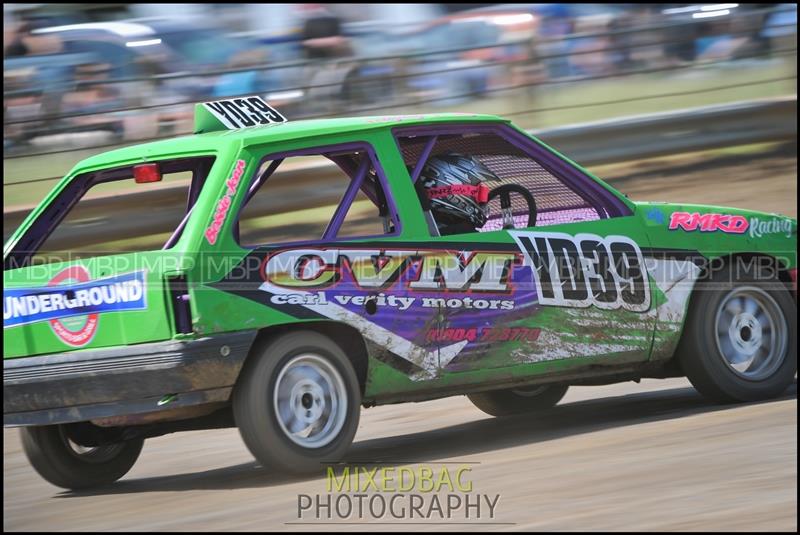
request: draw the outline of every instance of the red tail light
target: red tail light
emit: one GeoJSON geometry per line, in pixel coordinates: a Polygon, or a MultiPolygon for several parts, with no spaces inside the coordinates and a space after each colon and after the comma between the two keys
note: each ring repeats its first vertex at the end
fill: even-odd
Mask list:
{"type": "Polygon", "coordinates": [[[138,165],[133,168],[135,183],[147,183],[158,182],[162,180],[162,176],[158,168],[158,164],[154,163],[149,164],[144,164],[138,165]]]}

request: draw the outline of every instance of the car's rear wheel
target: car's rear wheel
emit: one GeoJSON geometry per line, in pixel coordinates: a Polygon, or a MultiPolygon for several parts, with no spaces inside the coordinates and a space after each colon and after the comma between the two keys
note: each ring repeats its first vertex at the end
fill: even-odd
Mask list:
{"type": "Polygon", "coordinates": [[[136,439],[94,447],[84,447],[72,440],[65,425],[25,427],[20,430],[23,449],[28,459],[39,475],[52,484],[64,488],[77,490],[110,484],[122,477],[132,468],[139,456],[145,439],[136,439]]]}
{"type": "Polygon", "coordinates": [[[498,417],[541,411],[554,407],[567,393],[568,385],[537,385],[533,386],[469,394],[468,399],[480,410],[490,415],[498,417]]]}
{"type": "Polygon", "coordinates": [[[339,461],[350,446],[358,426],[360,410],[360,388],[353,366],[340,347],[327,337],[312,331],[284,334],[250,356],[255,359],[244,369],[234,392],[233,405],[235,420],[245,444],[262,465],[276,471],[300,473],[322,470],[324,463],[339,461]]]}
{"type": "Polygon", "coordinates": [[[797,368],[796,327],[796,306],[787,288],[777,279],[747,274],[737,277],[733,267],[729,266],[714,273],[709,281],[703,283],[695,290],[682,338],[677,351],[681,367],[697,390],[710,399],[721,402],[753,401],[772,398],[782,394],[792,382],[797,368]]]}

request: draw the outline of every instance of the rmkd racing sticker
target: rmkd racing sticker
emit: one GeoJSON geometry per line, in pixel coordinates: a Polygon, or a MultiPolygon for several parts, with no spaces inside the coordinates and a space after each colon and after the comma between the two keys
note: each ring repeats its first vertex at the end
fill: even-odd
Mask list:
{"type": "Polygon", "coordinates": [[[721,231],[725,233],[744,234],[750,224],[744,216],[714,213],[706,213],[706,214],[682,212],[673,212],[670,217],[669,230],[676,230],[708,232],[721,231]]]}
{"type": "Polygon", "coordinates": [[[605,238],[591,234],[579,234],[574,237],[563,233],[546,233],[522,231],[510,231],[526,258],[526,263],[533,269],[539,304],[544,305],[570,307],[588,307],[593,305],[599,308],[612,310],[621,308],[635,312],[646,312],[650,306],[649,284],[642,253],[635,241],[623,236],[609,236],[605,238]]]}

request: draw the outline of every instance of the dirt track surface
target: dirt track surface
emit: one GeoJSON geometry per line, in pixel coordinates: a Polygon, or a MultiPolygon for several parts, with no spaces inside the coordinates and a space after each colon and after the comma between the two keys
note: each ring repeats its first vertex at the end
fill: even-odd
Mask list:
{"type": "MultiPolygon", "coordinates": [[[[543,416],[497,420],[483,414],[461,396],[431,402],[382,407],[362,411],[361,426],[347,460],[362,463],[423,463],[437,470],[469,463],[474,492],[499,497],[494,518],[479,519],[496,524],[456,524],[463,512],[444,524],[354,525],[301,525],[296,521],[314,522],[313,515],[297,519],[298,494],[327,494],[324,473],[305,479],[286,479],[264,471],[254,462],[235,429],[183,433],[148,440],[136,466],[116,485],[89,493],[70,493],[49,485],[37,476],[22,454],[17,430],[4,430],[4,530],[228,530],[351,529],[644,530],[797,530],[797,405],[796,384],[783,398],[765,403],[728,406],[714,405],[699,397],[684,378],[596,387],[573,387],[560,406],[543,416]]],[[[658,166],[611,170],[601,175],[635,199],[699,202],[797,214],[796,154],[751,161],[749,157],[730,157],[726,164],[688,161],[680,171],[661,172],[658,166]]],[[[371,522],[394,520],[384,517],[371,522]]]]}
{"type": "Polygon", "coordinates": [[[709,204],[772,212],[797,217],[797,153],[795,144],[783,144],[764,154],[734,154],[711,156],[707,153],[655,159],[632,163],[601,167],[593,170],[601,178],[607,181],[634,200],[709,204]]]}
{"type": "MultiPolygon", "coordinates": [[[[4,530],[174,530],[383,529],[669,530],[797,530],[797,412],[796,385],[780,400],[748,405],[714,405],[702,399],[683,378],[597,387],[573,387],[559,407],[540,417],[490,418],[476,409],[462,396],[423,403],[381,407],[363,411],[359,432],[347,460],[360,462],[422,462],[436,470],[469,463],[474,494],[500,495],[494,518],[470,519],[473,524],[417,525],[298,525],[298,494],[327,494],[324,474],[305,479],[289,479],[268,473],[253,461],[235,429],[183,433],[149,440],[135,468],[115,486],[87,493],[65,492],[42,481],[25,462],[16,430],[4,430],[4,530]]],[[[308,512],[303,522],[317,522],[308,512]]],[[[370,522],[393,520],[368,517],[370,522]]]]}

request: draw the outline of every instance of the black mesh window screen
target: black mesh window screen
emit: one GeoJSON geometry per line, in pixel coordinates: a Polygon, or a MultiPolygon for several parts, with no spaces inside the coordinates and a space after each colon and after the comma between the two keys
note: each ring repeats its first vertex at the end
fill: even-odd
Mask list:
{"type": "MultiPolygon", "coordinates": [[[[449,153],[458,153],[474,157],[496,174],[500,181],[487,186],[491,189],[504,184],[515,184],[525,187],[533,194],[538,210],[536,227],[601,219],[600,214],[588,201],[543,167],[521,149],[499,135],[482,133],[476,134],[439,135],[430,156],[449,153]]],[[[405,137],[401,136],[398,140],[405,163],[411,173],[414,169],[430,138],[426,136],[405,137]]],[[[520,195],[511,195],[516,228],[527,226],[527,204],[520,195]]],[[[479,230],[483,232],[501,229],[500,202],[498,198],[490,202],[487,224],[479,230]]]]}

